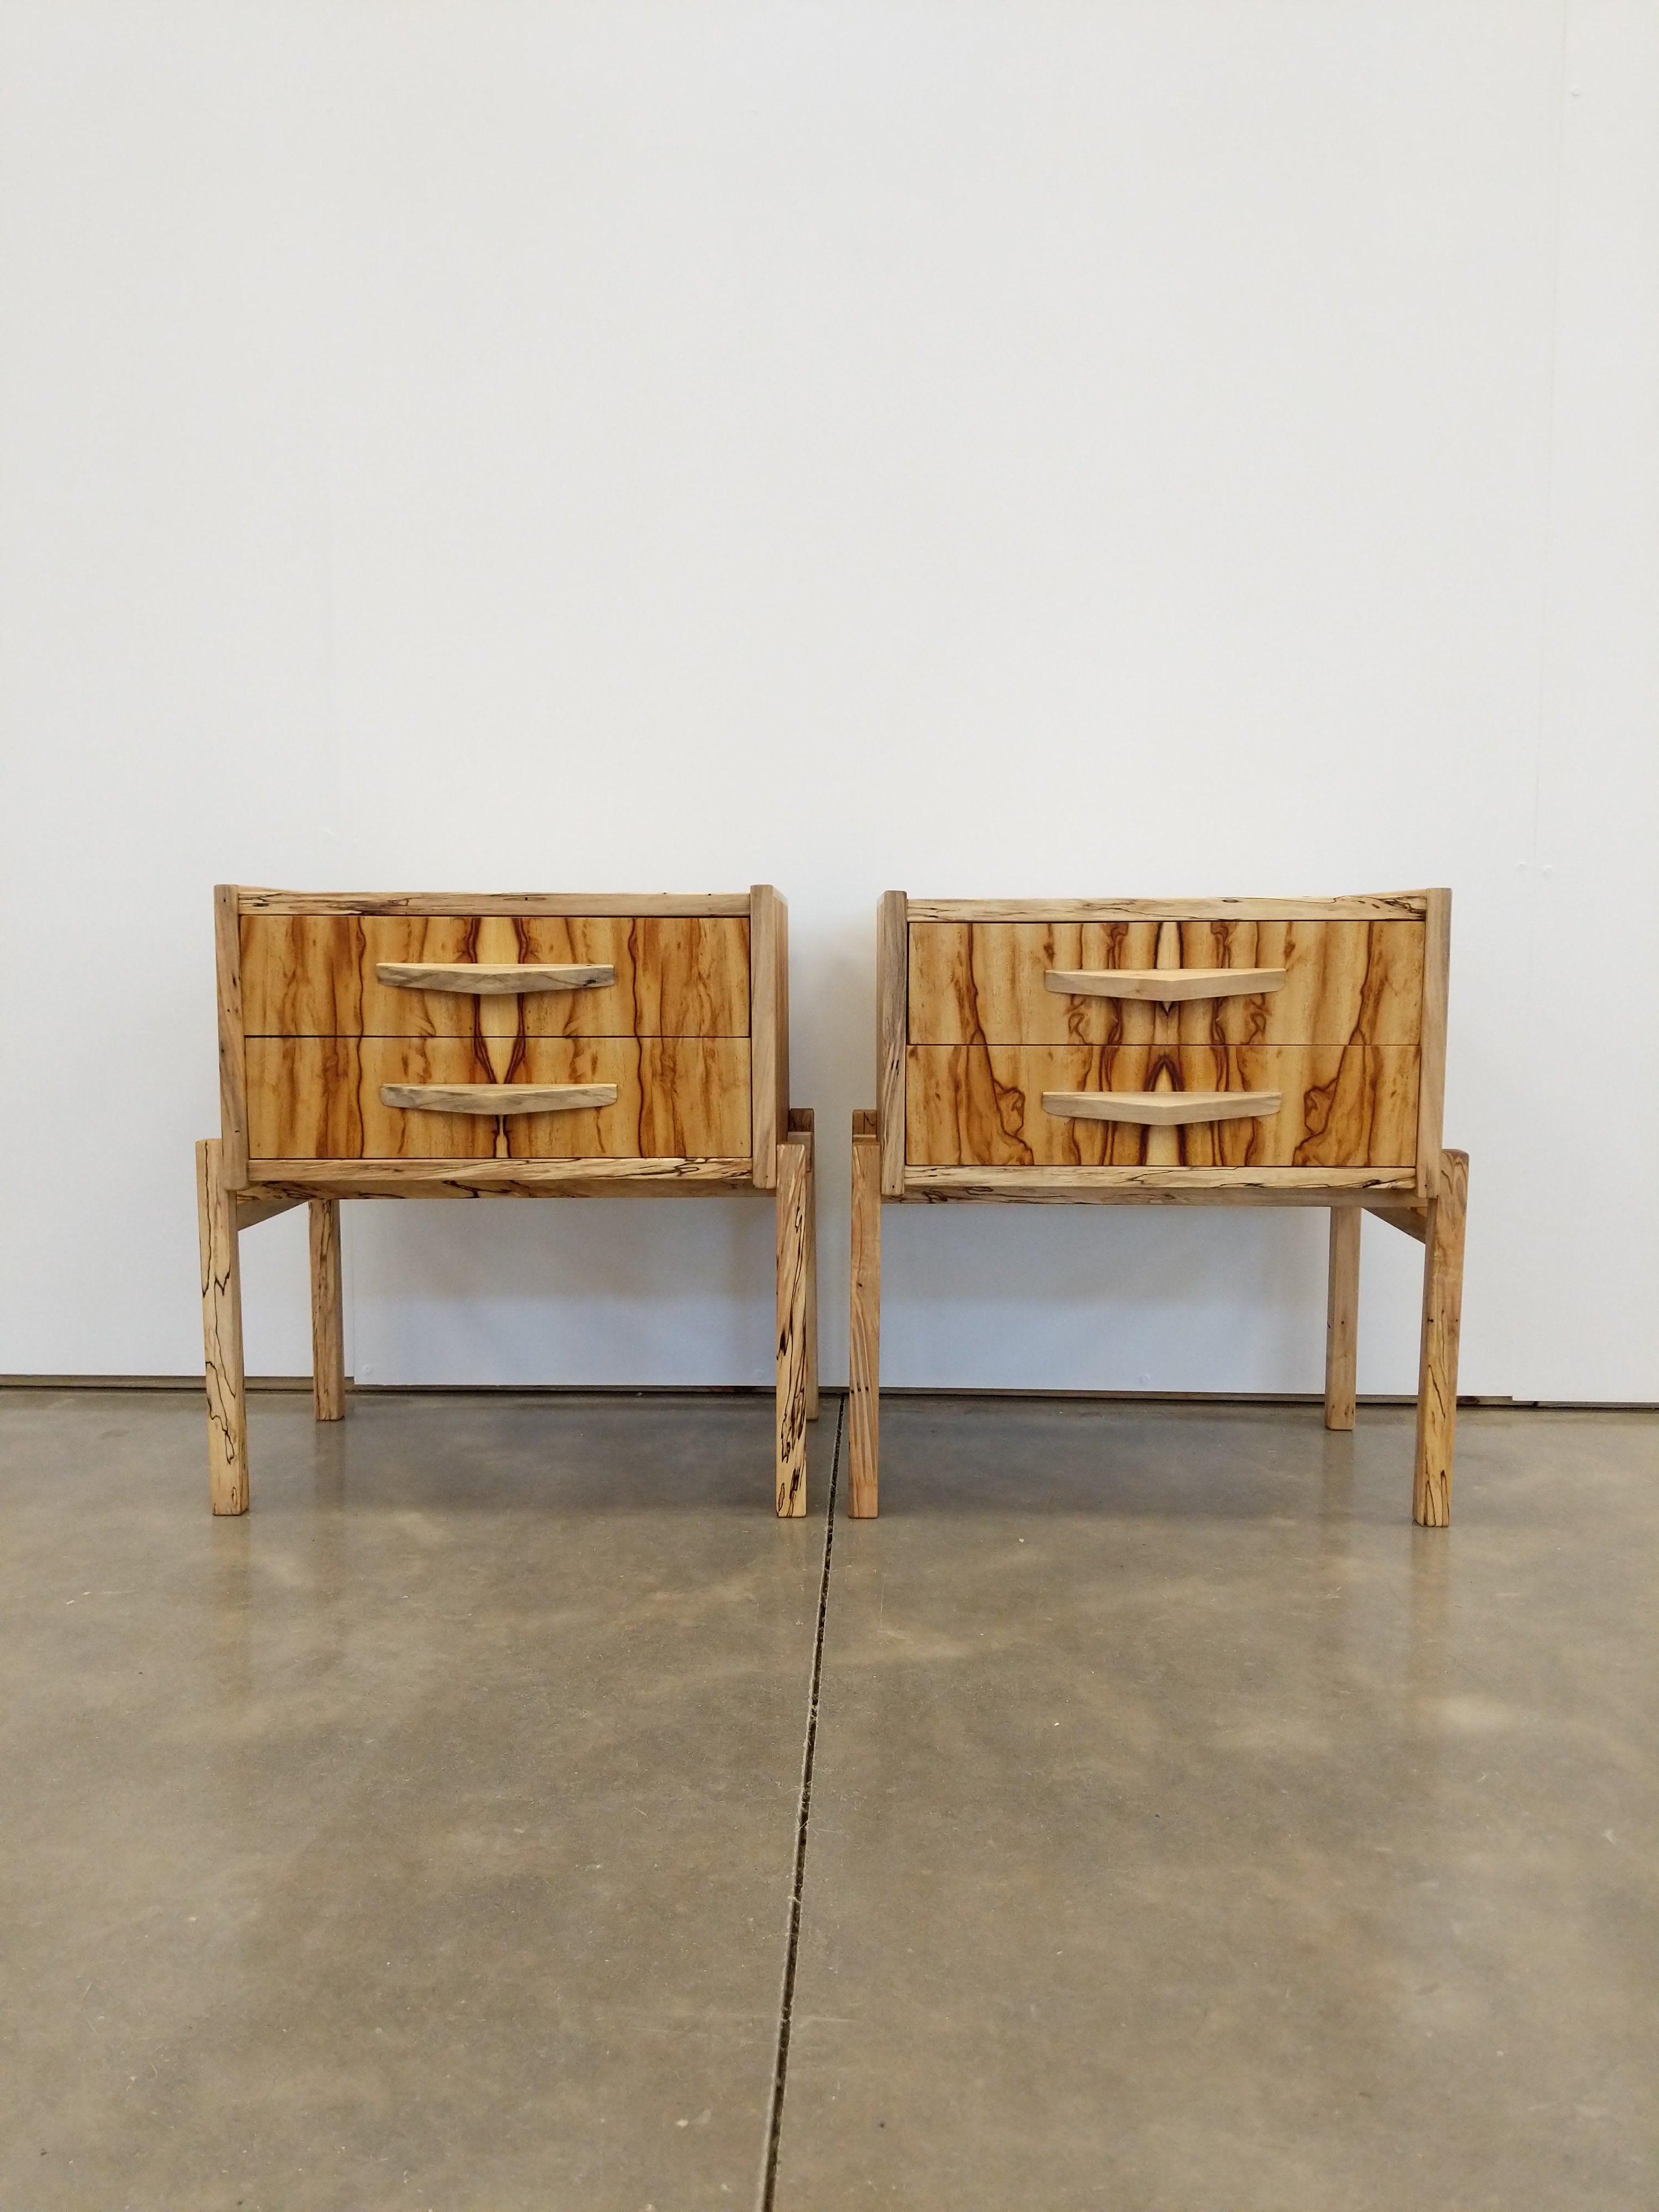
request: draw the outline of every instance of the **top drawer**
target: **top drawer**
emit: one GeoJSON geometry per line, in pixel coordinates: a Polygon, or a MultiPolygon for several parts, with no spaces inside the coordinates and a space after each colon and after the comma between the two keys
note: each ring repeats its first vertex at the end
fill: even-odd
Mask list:
{"type": "Polygon", "coordinates": [[[1421,920],[1255,919],[912,922],[908,929],[908,1040],[913,1044],[1283,1046],[1419,1046],[1421,1038],[1425,925],[1421,920]],[[1158,1000],[1155,986],[1125,978],[1134,996],[1100,995],[1047,977],[1183,969],[1269,971],[1274,987],[1235,995],[1217,978],[1214,994],[1158,1000]]]}
{"type": "Polygon", "coordinates": [[[749,919],[732,915],[386,915],[298,911],[242,913],[240,919],[242,1025],[246,1036],[472,1036],[480,1009],[505,1000],[526,1037],[743,1037],[750,1034],[749,919]],[[382,981],[381,967],[609,967],[615,981],[514,993],[511,978],[495,977],[487,998],[465,988],[466,977],[382,981]]]}

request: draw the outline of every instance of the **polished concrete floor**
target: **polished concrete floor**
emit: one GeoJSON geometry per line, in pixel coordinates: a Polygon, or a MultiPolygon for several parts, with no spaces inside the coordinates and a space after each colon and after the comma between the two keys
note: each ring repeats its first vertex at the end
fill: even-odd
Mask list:
{"type": "Polygon", "coordinates": [[[1364,1409],[1355,1437],[1328,1437],[1315,1410],[887,1399],[880,1522],[823,1523],[839,1424],[833,1400],[812,1438],[811,1518],[781,1527],[769,1513],[770,1406],[763,1398],[365,1396],[325,1430],[297,1394],[255,1398],[252,1516],[210,1521],[199,1406],[182,1393],[0,1393],[0,2208],[14,2212],[427,2207],[447,2212],[670,2212],[729,2203],[803,2212],[879,2204],[940,2212],[1376,2212],[1659,2204],[1659,1419],[1642,1415],[1465,1414],[1451,1532],[1409,1526],[1409,1416],[1364,1409]],[[801,1783],[817,1680],[808,1819],[801,1783]]]}

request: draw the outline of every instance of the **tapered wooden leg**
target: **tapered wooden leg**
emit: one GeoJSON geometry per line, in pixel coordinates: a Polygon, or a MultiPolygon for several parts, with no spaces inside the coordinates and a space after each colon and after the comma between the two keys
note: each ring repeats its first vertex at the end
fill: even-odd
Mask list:
{"type": "Polygon", "coordinates": [[[809,1146],[793,1137],[778,1147],[776,1205],[777,1323],[776,1408],[776,1510],[779,1517],[800,1517],[806,1513],[807,1228],[809,1146]]]}
{"type": "Polygon", "coordinates": [[[878,1514],[881,1176],[880,1147],[873,1114],[855,1115],[852,1156],[852,1248],[848,1420],[851,1511],[853,1517],[874,1517],[878,1514]]]}
{"type": "Polygon", "coordinates": [[[788,1115],[788,1131],[805,1139],[807,1152],[806,1219],[806,1419],[811,1423],[819,1418],[816,1157],[814,1109],[791,1108],[788,1115]]]}
{"type": "Polygon", "coordinates": [[[1437,1194],[1430,1202],[1425,1256],[1425,1280],[1414,1481],[1413,1518],[1420,1526],[1449,1526],[1454,1449],[1468,1162],[1467,1153],[1447,1151],[1441,1154],[1437,1194]]]}
{"type": "Polygon", "coordinates": [[[317,1421],[335,1421],[344,1418],[344,1358],[341,1277],[339,1201],[331,1198],[309,1201],[310,1267],[313,1362],[313,1408],[317,1421]]]}
{"type": "Polygon", "coordinates": [[[211,1506],[215,1515],[240,1515],[249,1510],[249,1494],[238,1239],[234,1198],[223,1180],[221,1141],[216,1139],[200,1141],[196,1147],[211,1506]]]}
{"type": "Polygon", "coordinates": [[[1358,1207],[1340,1206],[1331,1209],[1328,1292],[1328,1323],[1324,1419],[1327,1430],[1350,1431],[1355,1426],[1357,1368],[1357,1332],[1360,1255],[1361,1212],[1358,1207]]]}

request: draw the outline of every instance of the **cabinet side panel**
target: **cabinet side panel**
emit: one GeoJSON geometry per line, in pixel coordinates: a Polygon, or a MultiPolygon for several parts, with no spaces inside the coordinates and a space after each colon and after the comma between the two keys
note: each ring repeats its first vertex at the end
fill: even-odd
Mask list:
{"type": "Polygon", "coordinates": [[[894,1198],[902,1195],[905,1158],[905,1104],[908,958],[907,898],[902,891],[884,892],[878,905],[877,941],[878,1036],[877,1106],[883,1197],[894,1198]]]}
{"type": "Polygon", "coordinates": [[[246,1181],[248,1140],[241,972],[239,893],[234,885],[218,885],[215,890],[215,926],[219,1066],[222,1117],[220,1171],[227,1188],[238,1190],[246,1181]]]}
{"type": "Polygon", "coordinates": [[[776,1188],[777,1148],[784,1131],[778,1108],[781,1045],[779,1032],[778,969],[781,933],[781,903],[772,885],[751,887],[749,939],[750,964],[750,1147],[754,1187],[769,1190],[776,1188]]]}
{"type": "Polygon", "coordinates": [[[1437,1187],[1443,1138],[1443,1100],[1449,1006],[1449,974],[1451,891],[1441,887],[1427,892],[1423,970],[1422,1058],[1417,1140],[1418,1187],[1419,1199],[1433,1198],[1437,1187]]]}

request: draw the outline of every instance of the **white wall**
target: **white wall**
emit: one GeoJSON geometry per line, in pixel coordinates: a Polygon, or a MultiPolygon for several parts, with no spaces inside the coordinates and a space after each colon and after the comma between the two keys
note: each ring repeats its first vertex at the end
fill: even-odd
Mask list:
{"type": "MultiPolygon", "coordinates": [[[[785,888],[793,907],[795,1091],[823,1127],[825,1374],[844,1373],[847,1116],[872,1097],[872,911],[877,894],[1287,892],[1455,886],[1448,1139],[1473,1152],[1464,1388],[1523,1397],[1659,1399],[1659,6],[1652,0],[1101,0],[662,5],[15,2],[0,8],[0,707],[4,726],[1,1370],[176,1373],[200,1367],[191,1141],[216,1127],[209,887],[218,878],[319,888],[785,888]]],[[[886,1214],[884,1372],[893,1382],[1309,1389],[1322,1371],[1323,1217],[972,1211],[886,1214]]],[[[770,1221],[760,1203],[349,1209],[350,1355],[360,1379],[759,1381],[768,1373],[770,1221]]],[[[249,1364],[263,1372],[307,1364],[300,1222],[246,1239],[249,1364]]],[[[1417,1248],[1368,1225],[1361,1388],[1412,1387],[1417,1248]]]]}

